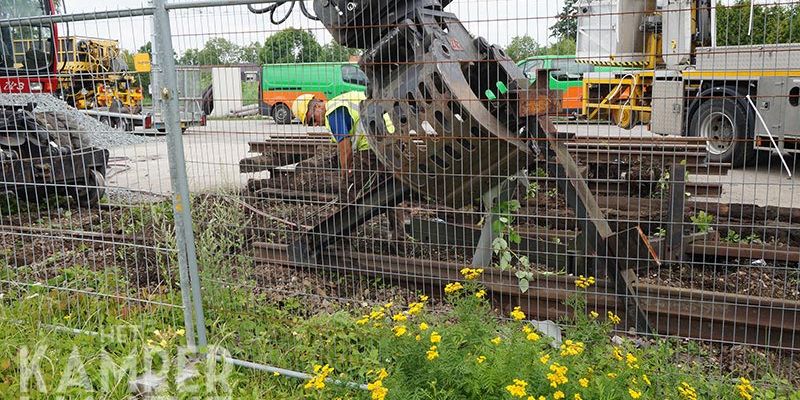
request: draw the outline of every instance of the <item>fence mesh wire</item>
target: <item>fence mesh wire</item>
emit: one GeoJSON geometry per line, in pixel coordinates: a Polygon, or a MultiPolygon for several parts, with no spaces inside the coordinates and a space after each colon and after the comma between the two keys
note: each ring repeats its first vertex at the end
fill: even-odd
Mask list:
{"type": "MultiPolygon", "coordinates": [[[[310,360],[357,366],[354,340],[339,329],[349,314],[361,315],[387,303],[407,304],[429,295],[434,311],[447,312],[448,283],[465,282],[463,268],[480,268],[494,317],[504,319],[518,306],[529,318],[573,325],[577,314],[613,320],[614,334],[647,343],[653,338],[694,339],[697,347],[676,356],[676,362],[695,363],[698,357],[708,372],[757,377],[772,373],[796,383],[800,289],[795,166],[800,90],[799,4],[687,1],[588,1],[432,0],[427,2],[341,1],[243,5],[177,6],[169,11],[172,56],[160,48],[149,16],[90,20],[49,25],[19,24],[2,30],[4,126],[0,133],[4,176],[2,284],[4,313],[27,322],[99,332],[121,321],[141,329],[146,338],[160,340],[163,330],[207,333],[208,343],[224,347],[238,365],[310,371],[310,360]],[[176,239],[174,185],[189,187],[197,272],[176,239]],[[175,116],[185,157],[186,182],[171,176],[164,99],[178,92],[179,110],[175,116]],[[15,95],[32,64],[56,75],[54,94],[15,95]],[[88,153],[100,158],[87,176],[58,178],[60,171],[85,161],[88,153]],[[178,86],[164,84],[163,58],[176,60],[178,86]],[[152,54],[153,73],[134,71],[136,53],[152,54]],[[54,168],[19,185],[18,172],[54,168]],[[203,316],[191,311],[201,296],[203,316]],[[44,150],[50,166],[37,165],[44,150]],[[57,31],[57,59],[50,58],[57,31]],[[30,101],[37,103],[32,112],[21,111],[30,101]]],[[[29,6],[48,2],[7,0],[3,18],[31,17],[29,6]]],[[[351,370],[345,380],[364,381],[351,370]]]]}

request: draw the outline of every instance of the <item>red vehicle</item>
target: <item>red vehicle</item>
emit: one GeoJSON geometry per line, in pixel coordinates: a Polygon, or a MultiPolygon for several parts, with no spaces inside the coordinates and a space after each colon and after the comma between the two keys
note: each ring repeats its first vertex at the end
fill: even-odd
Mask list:
{"type": "MultiPolygon", "coordinates": [[[[57,89],[57,64],[56,59],[58,38],[56,24],[46,23],[41,25],[25,24],[17,26],[0,26],[0,93],[54,93],[57,89]]],[[[0,0],[0,20],[53,15],[55,11],[53,0],[0,0]]]]}

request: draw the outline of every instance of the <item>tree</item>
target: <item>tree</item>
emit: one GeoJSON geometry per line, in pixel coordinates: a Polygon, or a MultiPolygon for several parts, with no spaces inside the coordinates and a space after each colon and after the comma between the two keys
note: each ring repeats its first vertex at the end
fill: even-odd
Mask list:
{"type": "Polygon", "coordinates": [[[557,42],[545,48],[541,48],[538,54],[541,55],[570,55],[574,56],[576,53],[576,40],[569,38],[563,38],[557,42]]]}
{"type": "Polygon", "coordinates": [[[288,28],[277,33],[267,38],[261,51],[260,61],[267,64],[282,63],[294,63],[315,62],[320,60],[323,51],[322,47],[311,33],[307,31],[293,28],[288,28]]]}
{"type": "Polygon", "coordinates": [[[357,49],[352,49],[341,45],[334,41],[322,47],[321,59],[318,61],[327,62],[344,62],[349,61],[351,56],[357,56],[361,54],[361,51],[357,49]]]}
{"type": "Polygon", "coordinates": [[[550,36],[561,40],[570,39],[574,41],[577,37],[577,10],[575,6],[576,0],[565,0],[565,4],[561,13],[557,15],[558,20],[551,28],[551,32],[550,36]]]}
{"type": "Polygon", "coordinates": [[[721,46],[738,45],[791,43],[797,42],[800,38],[800,4],[755,5],[753,16],[753,30],[751,35],[749,31],[750,17],[750,0],[738,0],[732,6],[725,6],[720,3],[717,7],[717,44],[721,46]]]}
{"type": "Polygon", "coordinates": [[[245,63],[257,64],[261,64],[262,60],[260,59],[263,49],[262,44],[258,42],[254,42],[250,44],[241,48],[240,51],[240,62],[245,63]]]}
{"type": "Polygon", "coordinates": [[[506,50],[507,55],[513,60],[520,61],[535,55],[539,52],[541,46],[531,37],[526,35],[524,36],[517,36],[512,39],[506,50]]]}

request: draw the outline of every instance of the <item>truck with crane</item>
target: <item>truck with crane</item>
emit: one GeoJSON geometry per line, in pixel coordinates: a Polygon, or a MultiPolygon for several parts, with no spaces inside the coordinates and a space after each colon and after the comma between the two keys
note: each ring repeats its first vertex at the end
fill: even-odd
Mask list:
{"type": "Polygon", "coordinates": [[[768,150],[778,154],[786,167],[785,156],[800,150],[800,44],[780,44],[716,46],[716,3],[712,0],[582,0],[577,3],[577,57],[580,62],[595,65],[631,68],[625,71],[609,72],[592,72],[584,75],[582,115],[589,119],[608,117],[621,128],[630,129],[640,124],[650,125],[652,133],[697,137],[705,143],[710,162],[739,167],[754,161],[757,150],[768,150]]]}

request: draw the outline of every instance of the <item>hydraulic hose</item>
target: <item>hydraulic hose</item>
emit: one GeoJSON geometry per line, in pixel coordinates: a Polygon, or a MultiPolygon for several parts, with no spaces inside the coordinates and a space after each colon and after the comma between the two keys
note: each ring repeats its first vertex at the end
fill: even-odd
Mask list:
{"type": "Polygon", "coordinates": [[[299,6],[301,11],[306,18],[319,22],[319,18],[311,13],[307,8],[304,0],[282,0],[263,8],[256,8],[251,4],[248,5],[249,11],[255,14],[262,14],[269,13],[271,23],[275,25],[279,25],[286,21],[292,13],[297,2],[299,1],[300,5],[299,6]],[[289,10],[278,20],[275,19],[276,11],[285,4],[289,4],[289,10]]]}

